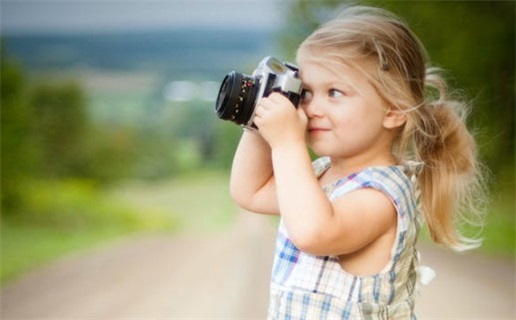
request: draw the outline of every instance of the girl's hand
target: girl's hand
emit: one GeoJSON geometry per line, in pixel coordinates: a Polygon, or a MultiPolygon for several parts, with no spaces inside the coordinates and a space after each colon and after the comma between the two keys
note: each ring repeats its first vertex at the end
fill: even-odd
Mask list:
{"type": "Polygon", "coordinates": [[[279,93],[272,93],[267,97],[260,100],[257,105],[255,115],[254,122],[258,128],[263,138],[267,141],[271,148],[294,143],[305,143],[306,128],[308,120],[306,115],[301,108],[295,108],[288,98],[279,93]]]}

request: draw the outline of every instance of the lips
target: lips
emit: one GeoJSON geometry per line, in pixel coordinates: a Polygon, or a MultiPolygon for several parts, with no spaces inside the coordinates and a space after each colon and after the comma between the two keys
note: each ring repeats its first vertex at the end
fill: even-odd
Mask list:
{"type": "Polygon", "coordinates": [[[308,130],[309,133],[314,133],[325,132],[329,131],[329,129],[320,127],[309,127],[308,130]]]}

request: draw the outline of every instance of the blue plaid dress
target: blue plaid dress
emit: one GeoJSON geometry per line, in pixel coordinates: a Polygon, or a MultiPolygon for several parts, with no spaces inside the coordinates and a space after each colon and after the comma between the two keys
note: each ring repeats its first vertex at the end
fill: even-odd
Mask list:
{"type": "MultiPolygon", "coordinates": [[[[325,186],[324,190],[330,202],[354,190],[362,188],[372,188],[382,191],[391,199],[397,210],[397,237],[391,251],[391,259],[385,268],[378,274],[367,276],[356,276],[343,270],[336,256],[314,256],[300,251],[290,240],[283,221],[280,222],[272,274],[268,319],[311,319],[315,320],[332,319],[414,319],[414,299],[417,277],[418,256],[415,246],[420,226],[417,201],[418,195],[416,180],[416,175],[421,168],[421,164],[411,162],[400,166],[380,167],[370,167],[341,179],[329,186],[325,186]]],[[[331,166],[329,158],[323,157],[314,161],[313,166],[318,178],[331,166]]]]}

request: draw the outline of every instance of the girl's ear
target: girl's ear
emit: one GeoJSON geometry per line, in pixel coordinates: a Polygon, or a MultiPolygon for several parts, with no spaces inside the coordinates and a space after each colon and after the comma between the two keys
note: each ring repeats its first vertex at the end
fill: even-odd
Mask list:
{"type": "Polygon", "coordinates": [[[406,113],[402,111],[393,109],[391,107],[385,114],[383,122],[383,126],[388,129],[394,129],[404,125],[407,120],[406,113]]]}

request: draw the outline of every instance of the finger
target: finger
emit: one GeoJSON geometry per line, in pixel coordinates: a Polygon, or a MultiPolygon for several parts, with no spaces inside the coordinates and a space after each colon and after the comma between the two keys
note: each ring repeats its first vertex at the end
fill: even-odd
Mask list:
{"type": "Polygon", "coordinates": [[[262,102],[264,101],[260,101],[257,105],[256,107],[255,114],[263,115],[263,112],[264,114],[267,110],[267,108],[266,105],[262,102]]]}
{"type": "Polygon", "coordinates": [[[273,92],[268,96],[271,100],[276,101],[280,101],[284,99],[285,97],[282,93],[275,91],[273,92]]]}
{"type": "Polygon", "coordinates": [[[279,92],[273,92],[268,96],[270,100],[271,100],[277,103],[284,103],[287,101],[291,102],[290,101],[285,95],[279,92]]]}
{"type": "Polygon", "coordinates": [[[267,98],[262,98],[258,101],[258,105],[261,106],[266,109],[268,108],[270,104],[270,100],[267,98]]]}
{"type": "Polygon", "coordinates": [[[254,124],[258,127],[259,130],[262,126],[263,122],[263,117],[257,112],[254,117],[253,120],[254,124]]]}

